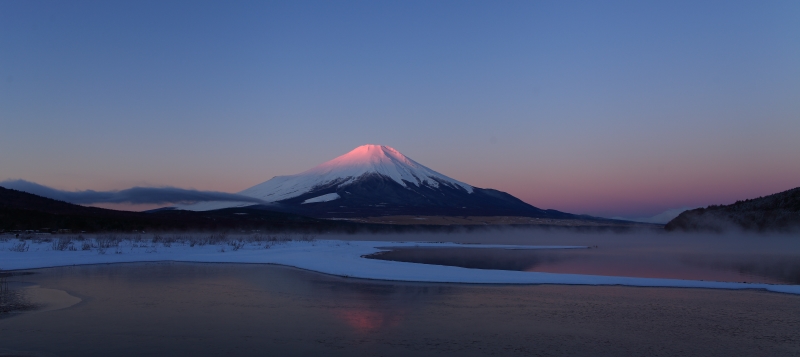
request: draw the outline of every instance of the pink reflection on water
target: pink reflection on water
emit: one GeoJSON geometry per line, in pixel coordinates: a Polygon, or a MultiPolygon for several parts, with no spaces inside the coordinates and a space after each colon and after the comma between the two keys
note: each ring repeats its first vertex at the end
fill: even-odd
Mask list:
{"type": "Polygon", "coordinates": [[[362,334],[379,331],[385,328],[394,327],[398,326],[403,318],[398,314],[392,314],[375,309],[363,308],[353,308],[351,309],[345,309],[337,312],[336,316],[342,320],[348,325],[354,329],[356,333],[362,334]]]}

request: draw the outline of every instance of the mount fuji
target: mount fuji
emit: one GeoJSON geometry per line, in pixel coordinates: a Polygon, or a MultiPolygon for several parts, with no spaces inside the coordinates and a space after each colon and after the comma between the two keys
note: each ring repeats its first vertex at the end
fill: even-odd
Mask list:
{"type": "MultiPolygon", "coordinates": [[[[578,218],[578,216],[553,210],[543,210],[528,204],[507,193],[491,189],[477,188],[439,173],[411,159],[391,147],[379,145],[363,145],[343,155],[296,175],[278,176],[238,193],[271,203],[262,208],[302,214],[322,218],[341,218],[407,215],[442,216],[515,216],[562,219],[578,218]]],[[[252,206],[254,203],[230,202],[205,202],[188,205],[179,205],[174,208],[186,210],[203,211],[234,207],[252,206]]]]}

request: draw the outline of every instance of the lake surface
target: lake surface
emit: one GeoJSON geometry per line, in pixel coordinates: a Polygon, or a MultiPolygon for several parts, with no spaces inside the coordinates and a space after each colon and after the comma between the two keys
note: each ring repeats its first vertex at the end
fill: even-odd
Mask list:
{"type": "Polygon", "coordinates": [[[594,246],[588,249],[538,249],[534,250],[518,249],[432,248],[393,248],[389,251],[377,253],[366,257],[374,259],[462,267],[467,268],[615,276],[737,282],[781,284],[800,284],[800,252],[764,253],[740,252],[700,252],[690,249],[655,250],[649,247],[609,245],[602,247],[594,246]]]}
{"type": "Polygon", "coordinates": [[[402,283],[341,278],[274,265],[171,263],[166,262],[81,266],[33,270],[34,274],[7,278],[17,287],[34,285],[81,299],[77,304],[41,312],[29,312],[0,318],[0,355],[65,356],[213,356],[230,355],[253,356],[275,355],[376,356],[484,356],[573,355],[618,356],[624,355],[705,356],[754,355],[795,356],[800,353],[800,296],[754,291],[730,291],[695,289],[565,286],[511,286],[402,283]]]}

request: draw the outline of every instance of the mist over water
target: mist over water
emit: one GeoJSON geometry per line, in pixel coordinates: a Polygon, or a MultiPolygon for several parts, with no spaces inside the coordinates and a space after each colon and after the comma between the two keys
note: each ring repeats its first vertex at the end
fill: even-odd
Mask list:
{"type": "Polygon", "coordinates": [[[738,232],[719,234],[702,233],[694,234],[639,230],[626,233],[571,232],[566,230],[509,229],[505,230],[465,233],[437,234],[375,235],[369,239],[408,241],[443,241],[476,244],[565,245],[585,246],[589,249],[547,250],[525,250],[446,248],[403,248],[377,254],[371,258],[419,263],[456,266],[469,268],[616,276],[781,284],[800,284],[800,238],[791,234],[761,234],[738,232]]]}

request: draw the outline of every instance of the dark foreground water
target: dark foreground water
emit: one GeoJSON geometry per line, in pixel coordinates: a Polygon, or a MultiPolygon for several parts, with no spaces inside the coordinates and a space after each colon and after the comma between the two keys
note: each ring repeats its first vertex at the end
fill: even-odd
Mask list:
{"type": "Polygon", "coordinates": [[[800,356],[800,296],[754,291],[728,291],[697,289],[563,286],[506,286],[399,283],[340,278],[278,266],[258,265],[167,263],[139,263],[70,267],[35,270],[36,274],[12,277],[18,285],[36,284],[54,294],[60,289],[83,300],[70,307],[50,311],[26,313],[0,318],[0,355],[85,356],[435,356],[630,356],[730,356],[735,355],[800,356]]]}

